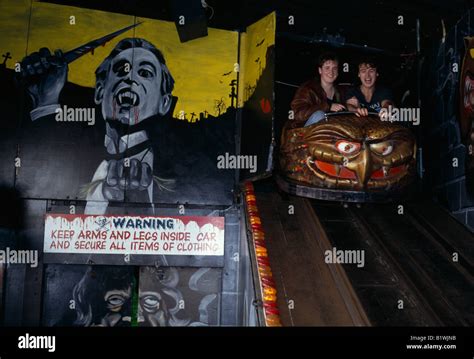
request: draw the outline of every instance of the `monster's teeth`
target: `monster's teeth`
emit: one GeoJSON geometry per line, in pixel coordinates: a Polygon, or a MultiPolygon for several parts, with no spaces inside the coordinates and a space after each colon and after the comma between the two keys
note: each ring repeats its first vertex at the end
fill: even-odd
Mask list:
{"type": "Polygon", "coordinates": [[[336,175],[339,176],[341,169],[341,165],[337,164],[334,164],[336,171],[336,175]]]}
{"type": "Polygon", "coordinates": [[[387,177],[389,172],[389,168],[384,166],[382,168],[384,176],[387,177]]]}

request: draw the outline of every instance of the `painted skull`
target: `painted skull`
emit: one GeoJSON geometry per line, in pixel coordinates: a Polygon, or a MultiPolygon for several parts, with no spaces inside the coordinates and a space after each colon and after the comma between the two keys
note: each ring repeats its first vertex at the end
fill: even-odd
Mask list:
{"type": "Polygon", "coordinates": [[[352,114],[332,115],[327,121],[323,121],[311,126],[294,128],[290,122],[283,130],[280,157],[280,165],[282,170],[287,178],[315,186],[325,188],[362,191],[382,191],[400,189],[410,183],[414,176],[415,170],[415,163],[416,145],[414,137],[408,129],[382,121],[376,116],[360,118],[352,114]]]}
{"type": "Polygon", "coordinates": [[[459,117],[461,133],[464,139],[468,149],[467,174],[470,176],[474,177],[474,37],[465,37],[465,47],[466,49],[460,79],[460,117],[459,117]]]}

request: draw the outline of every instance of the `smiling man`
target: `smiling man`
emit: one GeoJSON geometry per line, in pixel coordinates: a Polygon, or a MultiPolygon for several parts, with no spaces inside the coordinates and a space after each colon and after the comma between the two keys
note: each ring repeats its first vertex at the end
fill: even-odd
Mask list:
{"type": "Polygon", "coordinates": [[[340,88],[335,84],[338,76],[338,66],[339,62],[337,56],[333,53],[327,52],[319,56],[318,63],[318,72],[315,78],[306,82],[299,87],[291,103],[291,107],[294,113],[294,120],[297,125],[304,123],[304,126],[309,126],[322,120],[325,116],[325,112],[335,112],[344,110],[346,108],[341,104],[342,98],[340,88]]]}
{"type": "Polygon", "coordinates": [[[348,110],[355,111],[358,116],[367,116],[369,111],[380,113],[381,108],[388,108],[390,105],[394,107],[392,92],[388,89],[380,85],[376,85],[377,79],[379,75],[375,61],[369,58],[365,58],[360,61],[358,67],[358,76],[361,82],[360,86],[355,87],[349,90],[346,95],[346,103],[348,110]]]}

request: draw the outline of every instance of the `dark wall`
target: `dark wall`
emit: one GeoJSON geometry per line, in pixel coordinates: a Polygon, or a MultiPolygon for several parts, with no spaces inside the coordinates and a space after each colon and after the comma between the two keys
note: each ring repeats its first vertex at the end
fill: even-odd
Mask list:
{"type": "Polygon", "coordinates": [[[426,86],[422,89],[424,106],[422,108],[422,131],[424,135],[425,185],[432,190],[434,196],[462,223],[474,231],[474,197],[466,182],[465,169],[467,149],[462,140],[459,123],[459,82],[462,61],[465,53],[464,42],[464,37],[474,34],[474,9],[470,10],[452,28],[448,29],[445,41],[440,41],[437,47],[433,50],[432,55],[426,57],[427,65],[423,82],[426,86]],[[453,64],[458,64],[459,68],[458,72],[453,72],[453,64]],[[456,158],[459,166],[453,166],[456,158]]]}

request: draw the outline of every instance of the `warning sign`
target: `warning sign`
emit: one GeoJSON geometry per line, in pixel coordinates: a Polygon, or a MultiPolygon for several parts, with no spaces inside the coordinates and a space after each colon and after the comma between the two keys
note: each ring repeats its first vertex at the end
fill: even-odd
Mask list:
{"type": "Polygon", "coordinates": [[[222,256],[224,255],[224,217],[179,216],[175,217],[141,216],[91,215],[47,214],[45,220],[44,253],[76,253],[99,254],[130,254],[222,256]]]}

